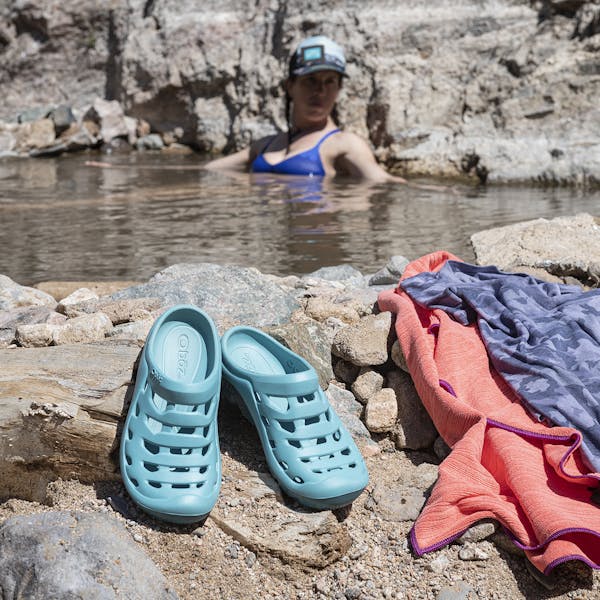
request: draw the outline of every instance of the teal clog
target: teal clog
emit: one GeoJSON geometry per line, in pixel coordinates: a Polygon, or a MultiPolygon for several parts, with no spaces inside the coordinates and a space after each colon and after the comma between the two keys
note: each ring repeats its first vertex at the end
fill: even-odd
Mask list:
{"type": "Polygon", "coordinates": [[[242,411],[253,423],[257,429],[270,470],[284,491],[303,505],[318,509],[335,509],[352,503],[368,484],[368,473],[363,459],[351,436],[343,425],[320,388],[315,370],[308,362],[260,330],[248,327],[234,327],[225,333],[221,340],[223,367],[223,375],[234,387],[243,401],[242,411]]]}
{"type": "Polygon", "coordinates": [[[211,318],[195,306],[179,305],[168,310],[159,317],[150,330],[139,364],[134,392],[121,438],[120,455],[121,474],[127,490],[133,500],[146,512],[162,520],[177,523],[188,523],[201,520],[212,508],[216,502],[221,483],[221,461],[218,437],[217,418],[221,378],[221,354],[218,334],[211,318]]]}

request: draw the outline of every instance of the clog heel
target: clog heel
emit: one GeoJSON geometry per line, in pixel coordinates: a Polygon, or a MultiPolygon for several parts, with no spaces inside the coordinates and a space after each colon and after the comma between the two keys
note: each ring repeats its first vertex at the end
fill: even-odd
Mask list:
{"type": "Polygon", "coordinates": [[[211,318],[198,308],[190,305],[178,305],[164,312],[152,326],[141,356],[133,396],[124,427],[120,447],[120,464],[122,477],[129,495],[144,511],[161,520],[177,523],[188,523],[202,520],[210,511],[216,502],[221,483],[221,463],[217,425],[217,417],[221,377],[221,354],[218,334],[211,318]]]}
{"type": "Polygon", "coordinates": [[[225,333],[221,340],[223,367],[223,377],[238,391],[244,410],[257,429],[270,471],[287,494],[306,506],[318,509],[333,509],[348,505],[359,496],[368,483],[368,473],[363,459],[352,438],[329,403],[319,384],[316,372],[308,362],[260,330],[249,327],[234,327],[225,333]]]}

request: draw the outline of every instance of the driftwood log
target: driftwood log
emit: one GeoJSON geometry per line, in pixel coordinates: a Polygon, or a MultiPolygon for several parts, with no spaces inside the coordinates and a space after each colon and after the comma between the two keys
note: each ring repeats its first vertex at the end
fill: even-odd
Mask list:
{"type": "Polygon", "coordinates": [[[119,479],[117,453],[120,432],[118,428],[132,392],[134,371],[141,347],[134,343],[98,343],[37,348],[1,349],[0,357],[0,501],[10,498],[44,501],[47,483],[59,479],[77,479],[84,483],[119,479]]]}

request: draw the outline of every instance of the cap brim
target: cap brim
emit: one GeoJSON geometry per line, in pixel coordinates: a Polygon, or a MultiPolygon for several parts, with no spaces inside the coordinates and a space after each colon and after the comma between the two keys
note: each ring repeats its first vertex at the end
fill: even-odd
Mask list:
{"type": "Polygon", "coordinates": [[[296,69],[292,71],[292,75],[297,76],[301,76],[320,71],[333,71],[338,73],[343,76],[348,77],[344,70],[336,66],[325,64],[318,64],[316,65],[308,66],[296,69]]]}

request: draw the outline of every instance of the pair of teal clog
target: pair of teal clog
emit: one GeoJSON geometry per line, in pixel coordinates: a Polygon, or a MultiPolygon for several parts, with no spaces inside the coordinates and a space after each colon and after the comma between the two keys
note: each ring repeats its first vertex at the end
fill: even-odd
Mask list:
{"type": "Polygon", "coordinates": [[[319,385],[316,372],[309,363],[260,330],[248,327],[233,327],[220,340],[214,324],[208,315],[195,306],[181,305],[172,308],[159,317],[151,329],[142,353],[131,403],[121,438],[120,455],[121,472],[128,493],[143,510],[162,520],[178,523],[196,522],[207,515],[216,503],[221,483],[221,463],[217,423],[221,376],[231,383],[240,395],[242,412],[257,428],[270,471],[284,491],[303,505],[318,509],[335,509],[349,504],[358,497],[368,483],[368,473],[362,457],[352,438],[330,405],[319,385]]]}

